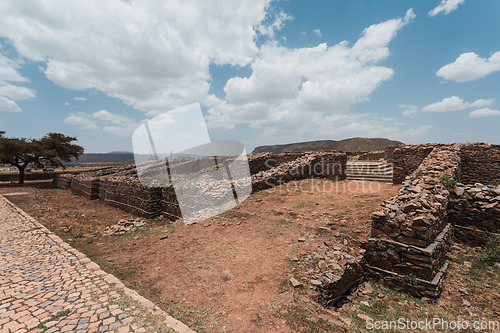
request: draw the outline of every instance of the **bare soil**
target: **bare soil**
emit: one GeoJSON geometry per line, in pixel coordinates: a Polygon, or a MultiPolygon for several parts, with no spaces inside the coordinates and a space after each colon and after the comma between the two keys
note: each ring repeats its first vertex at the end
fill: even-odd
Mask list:
{"type": "Polygon", "coordinates": [[[428,304],[404,294],[386,289],[375,281],[370,281],[371,289],[363,285],[349,298],[351,302],[338,309],[324,309],[316,303],[316,291],[308,282],[317,262],[313,260],[324,247],[340,247],[354,256],[362,255],[357,240],[366,239],[370,228],[368,219],[383,200],[393,195],[400,187],[390,184],[342,181],[303,180],[254,194],[237,207],[216,217],[190,226],[160,218],[147,220],[147,226],[118,235],[103,236],[100,232],[124,219],[138,218],[98,201],[89,201],[64,190],[52,189],[49,182],[28,183],[23,186],[3,183],[0,192],[74,247],[85,253],[105,270],[117,276],[128,286],[153,301],[172,315],[199,332],[345,332],[364,331],[365,322],[361,314],[382,318],[401,315],[420,317],[433,314],[457,318],[459,314],[471,319],[486,311],[490,317],[500,313],[497,305],[500,298],[498,281],[494,277],[494,272],[476,273],[488,281],[487,287],[477,285],[477,276],[469,279],[462,263],[472,261],[478,249],[466,247],[452,252],[451,276],[447,277],[444,294],[437,304],[428,304]],[[464,285],[477,294],[465,296],[458,291],[458,287],[464,285]],[[294,289],[288,281],[292,276],[304,284],[294,289]],[[473,304],[464,307],[463,299],[473,304]]]}

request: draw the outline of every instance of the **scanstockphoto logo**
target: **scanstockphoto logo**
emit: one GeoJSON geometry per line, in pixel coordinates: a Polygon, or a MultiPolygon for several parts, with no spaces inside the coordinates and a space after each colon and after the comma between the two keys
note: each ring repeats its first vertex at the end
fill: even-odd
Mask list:
{"type": "Polygon", "coordinates": [[[208,132],[199,103],[195,103],[159,115],[141,124],[133,133],[132,140],[137,172],[141,184],[148,187],[157,187],[172,188],[175,193],[185,224],[192,224],[219,214],[231,209],[250,196],[252,189],[251,177],[245,148],[240,142],[227,140],[211,141],[208,132]]]}

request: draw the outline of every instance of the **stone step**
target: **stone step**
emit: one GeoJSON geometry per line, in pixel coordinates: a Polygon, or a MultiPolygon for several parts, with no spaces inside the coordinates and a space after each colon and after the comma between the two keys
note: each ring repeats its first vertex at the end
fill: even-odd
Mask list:
{"type": "Polygon", "coordinates": [[[379,182],[383,182],[392,183],[392,177],[390,178],[372,177],[360,177],[352,176],[354,177],[347,176],[347,180],[358,181],[366,181],[379,182]]]}
{"type": "Polygon", "coordinates": [[[373,178],[383,178],[392,179],[393,174],[378,174],[368,173],[364,174],[358,173],[350,173],[352,174],[347,173],[346,176],[349,177],[354,177],[373,178]]]}

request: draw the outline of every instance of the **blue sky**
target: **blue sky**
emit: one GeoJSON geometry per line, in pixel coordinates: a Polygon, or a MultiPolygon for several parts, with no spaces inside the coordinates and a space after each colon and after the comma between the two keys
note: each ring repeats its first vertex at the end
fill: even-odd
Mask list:
{"type": "Polygon", "coordinates": [[[478,141],[499,144],[500,90],[500,2],[488,0],[380,0],[355,0],[276,1],[264,0],[219,1],[174,0],[162,1],[77,0],[70,1],[4,1],[0,6],[0,127],[13,137],[40,137],[51,131],[75,136],[87,152],[132,151],[132,132],[145,121],[167,111],[194,103],[200,103],[211,139],[232,139],[244,142],[248,152],[258,145],[327,139],[337,140],[352,137],[384,137],[409,143],[478,141]]]}

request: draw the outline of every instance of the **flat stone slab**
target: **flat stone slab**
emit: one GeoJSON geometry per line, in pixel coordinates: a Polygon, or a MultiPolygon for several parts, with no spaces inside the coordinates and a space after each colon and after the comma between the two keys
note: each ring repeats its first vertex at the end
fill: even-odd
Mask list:
{"type": "Polygon", "coordinates": [[[171,317],[151,302],[125,286],[115,277],[102,271],[99,266],[78,251],[74,249],[46,228],[0,195],[0,332],[97,332],[105,332],[117,330],[121,332],[195,332],[182,323],[171,317]]]}

